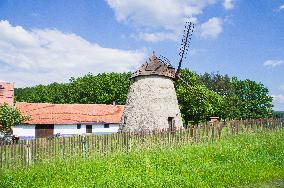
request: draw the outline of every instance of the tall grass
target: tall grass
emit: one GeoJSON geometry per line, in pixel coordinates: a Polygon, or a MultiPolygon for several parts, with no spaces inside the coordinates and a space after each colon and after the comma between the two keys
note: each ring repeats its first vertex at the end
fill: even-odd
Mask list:
{"type": "Polygon", "coordinates": [[[128,153],[116,153],[96,158],[83,160],[82,158],[75,158],[64,160],[58,159],[36,165],[30,168],[21,168],[14,170],[2,170],[0,174],[0,187],[225,187],[247,185],[275,179],[284,178],[284,129],[270,132],[247,133],[219,141],[219,142],[204,143],[193,145],[181,145],[176,147],[155,149],[139,151],[135,151],[128,153]]]}

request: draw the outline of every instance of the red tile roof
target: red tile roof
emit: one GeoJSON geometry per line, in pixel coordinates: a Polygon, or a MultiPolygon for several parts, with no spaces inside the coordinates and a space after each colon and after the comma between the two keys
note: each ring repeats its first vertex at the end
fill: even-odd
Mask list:
{"type": "Polygon", "coordinates": [[[39,103],[33,103],[17,102],[16,106],[22,113],[31,117],[28,121],[24,122],[24,124],[77,124],[84,123],[88,124],[105,123],[120,123],[121,117],[124,109],[124,105],[116,105],[94,104],[61,104],[39,103]]]}

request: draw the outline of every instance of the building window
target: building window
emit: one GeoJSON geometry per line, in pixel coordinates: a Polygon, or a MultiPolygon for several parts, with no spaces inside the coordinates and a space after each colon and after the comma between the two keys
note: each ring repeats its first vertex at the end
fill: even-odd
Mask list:
{"type": "Polygon", "coordinates": [[[104,124],[104,128],[109,128],[109,124],[104,124]]]}
{"type": "Polygon", "coordinates": [[[77,129],[81,129],[81,124],[77,124],[77,129]]]}
{"type": "Polygon", "coordinates": [[[92,125],[86,125],[86,133],[92,133],[92,125]]]}

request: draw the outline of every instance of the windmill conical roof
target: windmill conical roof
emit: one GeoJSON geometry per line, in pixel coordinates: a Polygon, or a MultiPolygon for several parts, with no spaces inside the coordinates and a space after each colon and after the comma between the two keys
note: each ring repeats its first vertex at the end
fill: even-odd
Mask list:
{"type": "Polygon", "coordinates": [[[134,78],[139,76],[143,76],[158,75],[168,77],[174,79],[175,77],[176,72],[174,68],[174,67],[161,61],[161,59],[157,58],[154,52],[153,54],[149,59],[149,60],[144,63],[140,68],[132,74],[131,78],[134,78]]]}

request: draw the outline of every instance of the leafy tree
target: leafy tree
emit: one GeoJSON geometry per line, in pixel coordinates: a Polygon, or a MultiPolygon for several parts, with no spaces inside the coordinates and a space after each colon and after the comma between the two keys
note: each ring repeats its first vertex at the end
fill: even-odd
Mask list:
{"type": "Polygon", "coordinates": [[[276,118],[284,118],[284,111],[273,111],[273,117],[276,118]]]}
{"type": "Polygon", "coordinates": [[[264,87],[264,85],[247,79],[243,81],[239,80],[235,77],[231,79],[228,75],[221,75],[218,73],[212,73],[210,74],[206,73],[199,76],[199,81],[207,86],[210,90],[214,91],[223,97],[224,102],[223,111],[218,115],[224,119],[235,119],[258,118],[265,118],[271,116],[272,108],[272,98],[273,97],[269,96],[268,89],[264,87]]]}
{"type": "Polygon", "coordinates": [[[228,96],[224,97],[224,101],[223,112],[221,112],[222,116],[221,114],[222,119],[240,119],[240,112],[241,114],[240,104],[242,103],[238,96],[234,93],[233,94],[228,96]]]}
{"type": "Polygon", "coordinates": [[[235,94],[233,85],[231,81],[231,78],[227,75],[222,75],[217,72],[218,73],[214,73],[208,74],[210,73],[204,73],[203,75],[199,75],[199,81],[204,84],[205,84],[207,88],[217,93],[223,98],[223,102],[222,107],[219,108],[223,109],[218,113],[218,117],[222,118],[223,119],[233,119],[237,117],[239,117],[239,113],[240,113],[238,108],[236,108],[236,104],[240,102],[238,97],[235,94]]]}
{"type": "Polygon", "coordinates": [[[24,121],[28,120],[30,118],[27,116],[25,116],[21,114],[20,110],[5,103],[6,104],[1,105],[0,108],[0,122],[1,128],[0,130],[5,134],[10,134],[12,131],[11,127],[15,125],[20,124],[24,121]]]}
{"type": "Polygon", "coordinates": [[[182,78],[190,85],[190,87],[180,81],[178,81],[176,86],[177,94],[182,115],[186,125],[190,122],[197,123],[201,121],[206,121],[209,116],[218,116],[221,111],[222,107],[223,101],[222,97],[213,91],[209,90],[206,86],[199,83],[197,74],[192,72],[187,69],[181,71],[182,78]]]}
{"type": "Polygon", "coordinates": [[[118,104],[125,104],[130,83],[130,73],[103,73],[95,76],[91,74],[88,74],[83,77],[78,77],[80,78],[74,79],[69,80],[71,81],[69,86],[70,100],[71,103],[89,103],[108,104],[112,104],[114,101],[118,104]]]}
{"type": "Polygon", "coordinates": [[[223,97],[230,96],[232,93],[232,89],[233,89],[230,77],[227,75],[221,75],[221,74],[217,72],[218,73],[214,73],[208,74],[210,73],[205,73],[202,75],[198,75],[199,79],[199,81],[203,84],[209,89],[217,93],[223,97]]]}
{"type": "Polygon", "coordinates": [[[273,97],[269,96],[269,91],[263,84],[252,81],[247,79],[243,81],[239,80],[235,77],[232,80],[233,85],[235,92],[236,95],[241,102],[237,104],[236,105],[240,111],[240,115],[239,118],[245,119],[249,119],[264,118],[271,117],[272,115],[272,98],[273,97]]]}

